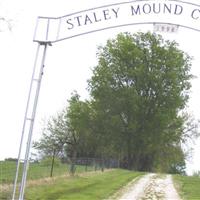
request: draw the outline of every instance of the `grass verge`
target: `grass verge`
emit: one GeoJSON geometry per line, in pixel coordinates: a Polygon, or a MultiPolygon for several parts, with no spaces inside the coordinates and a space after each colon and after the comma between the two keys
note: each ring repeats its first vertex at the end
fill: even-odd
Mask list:
{"type": "Polygon", "coordinates": [[[176,187],[179,192],[180,195],[182,199],[187,200],[200,200],[200,177],[185,176],[175,175],[173,178],[175,182],[176,187]]]}
{"type": "MultiPolygon", "coordinates": [[[[16,162],[12,161],[0,161],[0,184],[9,184],[14,182],[15,175],[16,171],[16,162]]],[[[34,180],[43,178],[48,177],[50,176],[51,168],[51,166],[45,166],[39,163],[30,163],[29,165],[28,180],[34,180]]],[[[69,170],[69,165],[60,163],[58,166],[54,166],[53,176],[59,176],[64,174],[68,172],[69,170]]],[[[76,165],[76,173],[81,173],[85,171],[86,171],[86,166],[76,165]]],[[[18,181],[19,180],[21,180],[23,164],[20,164],[19,175],[18,181]]],[[[90,166],[87,167],[87,171],[94,171],[94,167],[90,166]]]]}
{"type": "Polygon", "coordinates": [[[95,200],[106,199],[119,189],[119,188],[123,186],[133,179],[143,174],[143,173],[129,171],[127,170],[121,170],[113,170],[109,171],[96,173],[92,172],[92,175],[89,173],[86,174],[88,175],[62,178],[55,180],[48,184],[41,185],[37,185],[27,188],[26,193],[26,200],[84,200],[95,200]]]}
{"type": "MultiPolygon", "coordinates": [[[[53,177],[53,178],[50,178],[51,166],[47,166],[43,165],[40,163],[30,163],[29,166],[28,176],[27,179],[28,185],[33,185],[36,183],[38,184],[50,182],[49,179],[54,180],[54,177],[56,178],[64,175],[65,176],[69,175],[69,165],[60,163],[59,165],[54,166],[53,177]]],[[[11,198],[11,194],[13,189],[13,185],[15,176],[16,168],[16,162],[14,161],[0,161],[0,200],[10,200],[11,198]]],[[[77,174],[84,173],[87,171],[93,171],[95,170],[94,166],[86,166],[88,167],[81,165],[76,165],[76,172],[77,174]]],[[[23,165],[21,163],[20,165],[18,181],[22,180],[21,179],[22,173],[22,169],[23,165]]]]}

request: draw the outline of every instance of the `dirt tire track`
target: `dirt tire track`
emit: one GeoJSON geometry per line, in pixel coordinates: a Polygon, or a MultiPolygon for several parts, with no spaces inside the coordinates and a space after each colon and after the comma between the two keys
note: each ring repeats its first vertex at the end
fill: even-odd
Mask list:
{"type": "Polygon", "coordinates": [[[136,183],[129,186],[128,187],[126,192],[121,195],[118,199],[119,200],[181,200],[174,186],[171,175],[165,175],[151,174],[147,174],[136,182],[136,183]]]}
{"type": "Polygon", "coordinates": [[[154,175],[155,174],[149,174],[147,175],[146,175],[141,178],[135,183],[135,182],[131,185],[129,187],[127,192],[122,195],[119,199],[120,200],[127,200],[131,199],[129,200],[135,199],[133,200],[140,199],[142,197],[144,192],[144,188],[146,188],[148,186],[149,182],[154,175]]]}

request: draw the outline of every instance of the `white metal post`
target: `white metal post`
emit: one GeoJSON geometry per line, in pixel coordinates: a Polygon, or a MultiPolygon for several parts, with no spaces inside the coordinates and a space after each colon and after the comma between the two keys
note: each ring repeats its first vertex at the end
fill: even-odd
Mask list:
{"type": "Polygon", "coordinates": [[[36,92],[34,102],[31,119],[30,119],[31,121],[28,138],[27,140],[27,144],[25,156],[23,171],[22,179],[20,189],[19,200],[23,200],[24,198],[25,185],[26,183],[27,173],[29,160],[30,148],[31,148],[32,136],[34,123],[36,111],[38,100],[41,84],[43,73],[44,64],[45,60],[47,47],[48,43],[43,43],[44,47],[42,59],[40,69],[39,77],[37,81],[38,81],[37,89],[36,92]]]}
{"type": "Polygon", "coordinates": [[[26,183],[27,175],[29,160],[29,156],[31,147],[33,130],[34,123],[38,100],[41,84],[43,74],[43,70],[46,56],[47,46],[51,44],[48,42],[40,42],[37,49],[32,77],[30,87],[27,103],[25,114],[24,121],[21,138],[19,151],[18,158],[16,173],[14,184],[13,192],[12,196],[12,200],[15,200],[17,184],[19,172],[21,158],[21,154],[23,143],[25,132],[26,122],[30,120],[30,123],[27,141],[26,145],[26,149],[25,156],[23,160],[24,161],[22,179],[21,177],[19,196],[19,200],[23,200],[24,198],[25,187],[26,183]],[[40,47],[41,45],[43,46],[43,50],[42,55],[38,78],[35,78],[35,74],[40,47]],[[33,103],[31,110],[30,109],[30,103],[31,95],[33,88],[33,84],[35,80],[37,84],[34,98],[33,103]],[[28,117],[28,113],[29,109],[31,112],[31,117],[28,117]]]}
{"type": "Polygon", "coordinates": [[[25,129],[26,125],[28,111],[30,100],[31,94],[33,83],[34,78],[36,69],[37,62],[40,46],[39,42],[38,45],[36,54],[34,64],[32,75],[29,91],[27,103],[26,108],[24,119],[22,131],[20,145],[19,150],[17,163],[16,172],[14,183],[13,189],[12,200],[15,200],[15,196],[16,192],[17,184],[19,174],[19,170],[21,158],[21,154],[24,138],[25,129]]]}

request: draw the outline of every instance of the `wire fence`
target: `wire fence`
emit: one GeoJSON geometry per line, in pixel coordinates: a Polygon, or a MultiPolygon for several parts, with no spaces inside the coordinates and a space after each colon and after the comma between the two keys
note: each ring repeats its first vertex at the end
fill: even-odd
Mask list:
{"type": "MultiPolygon", "coordinates": [[[[111,159],[86,158],[78,158],[73,162],[69,161],[61,162],[54,162],[52,166],[52,163],[50,159],[49,162],[42,163],[44,162],[30,162],[29,165],[27,180],[27,184],[28,184],[34,181],[41,182],[43,182],[41,180],[49,178],[54,178],[65,175],[68,176],[76,174],[82,174],[80,173],[99,171],[99,170],[104,171],[104,169],[112,168],[116,168],[120,166],[119,165],[118,161],[111,159]]],[[[0,161],[0,200],[2,200],[11,199],[16,170],[16,167],[17,161],[0,161]]],[[[19,188],[19,182],[20,182],[23,170],[23,163],[20,163],[18,182],[18,190],[19,188]]]]}

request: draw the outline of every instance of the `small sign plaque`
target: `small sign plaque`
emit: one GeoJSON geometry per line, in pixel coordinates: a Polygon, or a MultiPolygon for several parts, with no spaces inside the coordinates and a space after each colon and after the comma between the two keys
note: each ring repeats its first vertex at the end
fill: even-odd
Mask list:
{"type": "Polygon", "coordinates": [[[154,33],[155,32],[160,32],[173,33],[177,33],[178,31],[179,26],[178,25],[170,24],[153,24],[154,33]]]}

